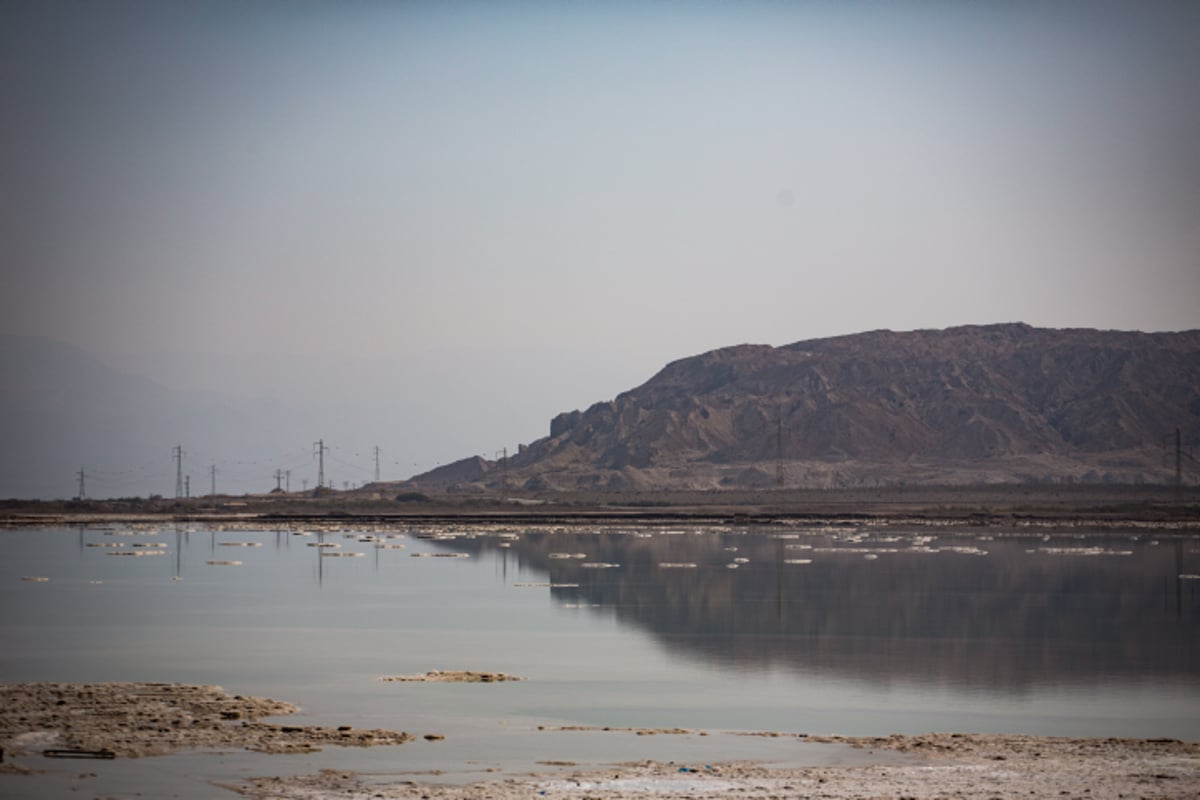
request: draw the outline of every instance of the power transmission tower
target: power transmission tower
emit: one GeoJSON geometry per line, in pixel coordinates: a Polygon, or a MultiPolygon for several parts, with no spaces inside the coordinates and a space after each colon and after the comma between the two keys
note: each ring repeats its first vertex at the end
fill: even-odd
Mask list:
{"type": "Polygon", "coordinates": [[[182,498],[184,494],[184,482],[182,468],[183,449],[181,445],[176,445],[172,451],[173,456],[176,462],[176,482],[175,495],[176,499],[182,498]]]}
{"type": "Polygon", "coordinates": [[[291,470],[285,470],[285,491],[290,494],[290,476],[291,470]]]}
{"type": "Polygon", "coordinates": [[[185,497],[190,499],[190,474],[185,477],[185,497]]]}
{"type": "Polygon", "coordinates": [[[330,449],[323,444],[323,438],[314,443],[314,451],[318,458],[318,469],[317,490],[323,488],[325,484],[323,461],[324,453],[330,449]]]}
{"type": "Polygon", "coordinates": [[[375,468],[374,479],[377,484],[380,480],[380,449],[377,444],[374,448],[375,468]]]}
{"type": "Polygon", "coordinates": [[[81,467],[77,474],[78,480],[78,494],[77,499],[82,500],[86,498],[85,487],[85,473],[83,468],[81,467]]]}
{"type": "Polygon", "coordinates": [[[216,470],[215,464],[210,466],[210,477],[211,481],[210,490],[210,496],[216,496],[215,484],[216,470]]]}
{"type": "Polygon", "coordinates": [[[284,473],[282,469],[277,469],[274,474],[274,477],[277,483],[276,488],[277,492],[282,490],[281,484],[284,476],[284,473]]]}

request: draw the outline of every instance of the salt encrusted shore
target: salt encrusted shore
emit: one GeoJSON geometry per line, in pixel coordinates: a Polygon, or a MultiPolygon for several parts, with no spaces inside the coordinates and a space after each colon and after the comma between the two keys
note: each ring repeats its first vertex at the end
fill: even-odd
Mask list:
{"type": "Polygon", "coordinates": [[[415,738],[408,733],[385,730],[261,723],[261,718],[288,715],[300,710],[294,705],[270,699],[227,695],[220,687],[156,683],[21,683],[0,685],[0,746],[7,757],[57,750],[69,750],[110,753],[116,757],[138,757],[164,754],[183,749],[232,746],[267,753],[313,752],[323,745],[364,746],[400,744],[415,738]]]}
{"type": "Polygon", "coordinates": [[[934,734],[880,738],[807,737],[807,741],[842,742],[856,747],[903,752],[912,756],[907,762],[780,769],[753,763],[691,764],[644,762],[463,785],[442,785],[409,781],[383,784],[349,773],[328,770],[309,776],[255,779],[237,791],[255,800],[519,800],[544,797],[550,800],[674,800],[733,797],[745,800],[773,800],[777,798],[822,798],[826,800],[859,800],[888,798],[990,800],[997,798],[1086,798],[1090,800],[1193,798],[1200,796],[1200,744],[1170,740],[1076,739],[1002,735],[934,734]]]}

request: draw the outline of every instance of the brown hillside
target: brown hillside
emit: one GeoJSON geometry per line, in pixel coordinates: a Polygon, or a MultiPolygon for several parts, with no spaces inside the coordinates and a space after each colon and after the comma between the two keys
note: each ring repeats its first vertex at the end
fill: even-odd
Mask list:
{"type": "MultiPolygon", "coordinates": [[[[463,484],[541,489],[611,488],[618,489],[751,487],[776,485],[820,487],[909,483],[1021,482],[1166,482],[1174,479],[1174,455],[1164,450],[1164,438],[1180,427],[1189,444],[1200,434],[1200,331],[1169,333],[1036,329],[1021,323],[906,332],[879,331],[779,346],[739,345],[672,362],[642,386],[585,410],[560,414],[551,421],[549,436],[522,448],[502,472],[491,464],[463,484]]],[[[419,485],[447,484],[431,473],[414,479],[419,485]]]]}

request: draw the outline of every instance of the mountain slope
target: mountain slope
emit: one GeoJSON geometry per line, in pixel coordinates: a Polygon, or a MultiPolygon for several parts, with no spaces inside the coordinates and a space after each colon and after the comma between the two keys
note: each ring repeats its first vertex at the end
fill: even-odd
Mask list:
{"type": "Polygon", "coordinates": [[[1200,431],[1200,331],[1168,333],[1036,329],[1021,323],[906,332],[881,331],[801,342],[779,348],[743,344],[672,362],[641,386],[604,403],[554,417],[549,436],[522,448],[500,473],[494,464],[480,485],[502,481],[531,488],[704,488],[784,485],[817,487],[928,482],[1163,481],[1173,479],[1173,459],[1164,460],[1163,439],[1179,427],[1190,440],[1200,431]]]}

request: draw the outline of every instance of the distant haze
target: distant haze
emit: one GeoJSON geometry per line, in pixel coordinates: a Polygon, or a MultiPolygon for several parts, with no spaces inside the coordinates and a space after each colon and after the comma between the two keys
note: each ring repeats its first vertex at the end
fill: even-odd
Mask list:
{"type": "MultiPolygon", "coordinates": [[[[549,418],[639,385],[670,360],[741,342],[774,344],[880,328],[902,330],[1018,320],[1043,326],[1179,331],[1200,325],[1200,4],[1183,2],[996,3],[876,2],[731,3],[537,2],[16,2],[0,9],[0,265],[0,335],[56,339],[178,396],[204,395],[239,411],[213,431],[197,421],[194,438],[250,445],[233,427],[277,401],[278,434],[301,454],[322,436],[359,455],[378,443],[404,476],[474,453],[485,455],[545,435],[549,418]]],[[[54,488],[4,478],[0,494],[70,495],[72,465],[54,488]]],[[[23,456],[7,450],[2,475],[30,475],[23,456]]],[[[81,449],[77,461],[117,457],[113,448],[81,449]]],[[[4,409],[24,408],[8,377],[4,409]]],[[[169,455],[175,436],[145,446],[169,455]]],[[[4,433],[32,427],[11,415],[4,433]]]]}

